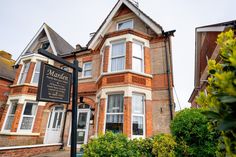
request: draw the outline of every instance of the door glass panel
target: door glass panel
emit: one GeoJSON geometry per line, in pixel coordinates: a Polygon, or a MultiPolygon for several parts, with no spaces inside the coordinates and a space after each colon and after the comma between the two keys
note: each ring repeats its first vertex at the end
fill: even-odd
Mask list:
{"type": "Polygon", "coordinates": [[[87,112],[81,112],[80,114],[79,112],[78,123],[78,127],[76,128],[81,129],[86,129],[87,116],[87,112]]]}
{"type": "Polygon", "coordinates": [[[55,128],[56,126],[57,119],[58,115],[58,112],[56,112],[53,120],[53,124],[52,128],[55,128]]]}
{"type": "Polygon", "coordinates": [[[61,124],[62,116],[62,112],[60,112],[59,115],[57,126],[57,128],[60,128],[61,124]]]}
{"type": "Polygon", "coordinates": [[[85,131],[77,131],[77,144],[83,144],[84,142],[85,135],[85,131]]]}

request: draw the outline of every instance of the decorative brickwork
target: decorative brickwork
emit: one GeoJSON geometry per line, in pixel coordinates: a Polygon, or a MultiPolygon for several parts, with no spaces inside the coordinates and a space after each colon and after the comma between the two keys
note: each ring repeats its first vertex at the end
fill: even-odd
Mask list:
{"type": "Polygon", "coordinates": [[[117,76],[107,77],[107,84],[117,83],[122,82],[124,82],[125,78],[124,79],[124,75],[120,75],[122,76],[117,76]]]}

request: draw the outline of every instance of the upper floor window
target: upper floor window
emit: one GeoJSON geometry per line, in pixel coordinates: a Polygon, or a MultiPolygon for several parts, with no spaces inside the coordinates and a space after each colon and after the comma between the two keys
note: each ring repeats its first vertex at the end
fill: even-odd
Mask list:
{"type": "Polygon", "coordinates": [[[125,42],[123,41],[119,41],[121,42],[117,42],[112,44],[111,57],[111,71],[114,72],[112,71],[117,71],[124,70],[125,66],[125,42]]]}
{"type": "Polygon", "coordinates": [[[85,77],[91,77],[92,75],[92,62],[87,62],[83,63],[83,72],[82,76],[85,77]]]}
{"type": "Polygon", "coordinates": [[[25,82],[28,71],[29,70],[30,62],[28,61],[29,62],[25,62],[21,71],[19,82],[19,84],[21,84],[25,82]]]}
{"type": "Polygon", "coordinates": [[[144,103],[144,95],[138,94],[133,94],[132,97],[132,136],[135,137],[144,137],[145,133],[144,135],[145,127],[145,119],[144,112],[145,114],[144,103]]]}
{"type": "Polygon", "coordinates": [[[132,47],[132,52],[133,56],[132,61],[132,69],[137,72],[143,72],[144,67],[143,63],[144,65],[144,61],[143,57],[144,59],[143,48],[143,44],[141,42],[135,41],[134,40],[132,47]]]}
{"type": "Polygon", "coordinates": [[[122,133],[123,131],[123,108],[124,104],[123,99],[123,94],[113,94],[108,96],[107,110],[106,117],[106,130],[113,131],[111,132],[118,133],[122,133]]]}
{"type": "Polygon", "coordinates": [[[130,20],[122,21],[117,23],[117,30],[130,29],[128,28],[132,29],[133,27],[133,20],[132,19],[130,20]]]}
{"type": "Polygon", "coordinates": [[[7,118],[5,124],[4,130],[9,131],[11,130],[13,122],[15,115],[15,114],[17,107],[17,102],[19,101],[15,100],[13,101],[11,101],[11,103],[9,107],[7,118]]]}
{"type": "Polygon", "coordinates": [[[42,41],[41,48],[42,48],[46,50],[48,49],[50,45],[49,41],[44,41],[43,43],[42,41]]]}
{"type": "Polygon", "coordinates": [[[20,124],[20,130],[27,131],[31,131],[33,126],[34,121],[37,109],[37,103],[30,102],[26,102],[25,107],[24,105],[24,110],[22,116],[22,118],[20,124]]]}
{"type": "Polygon", "coordinates": [[[37,61],[35,67],[33,78],[32,83],[33,83],[37,84],[39,80],[40,70],[41,65],[41,61],[37,61]]]}

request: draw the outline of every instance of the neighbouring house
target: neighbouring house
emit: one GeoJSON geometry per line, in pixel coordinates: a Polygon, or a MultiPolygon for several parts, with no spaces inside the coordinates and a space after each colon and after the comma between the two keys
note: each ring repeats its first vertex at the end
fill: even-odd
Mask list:
{"type": "Polygon", "coordinates": [[[10,90],[10,86],[13,82],[15,75],[15,71],[13,67],[15,63],[16,62],[12,59],[12,55],[2,50],[0,52],[0,121],[5,107],[10,90]]]}
{"type": "Polygon", "coordinates": [[[40,70],[40,63],[45,62],[61,68],[67,71],[72,70],[38,54],[37,50],[42,47],[49,52],[61,57],[72,63],[75,58],[79,61],[79,66],[83,68],[83,72],[79,74],[78,98],[79,96],[78,113],[77,142],[79,148],[83,144],[87,143],[89,139],[103,133],[108,130],[118,133],[124,133],[130,138],[144,138],[160,133],[166,133],[170,132],[169,126],[174,113],[173,84],[172,56],[171,41],[174,31],[165,32],[161,26],[144,13],[134,4],[127,0],[119,0],[85,47],[78,44],[75,49],[69,44],[46,24],[43,25],[32,40],[25,49],[16,62],[18,66],[15,79],[11,89],[4,114],[0,124],[0,147],[7,146],[12,146],[46,144],[51,145],[61,143],[65,147],[70,147],[71,109],[71,105],[54,103],[36,102],[37,86],[40,70]]]}
{"type": "Polygon", "coordinates": [[[216,43],[218,35],[222,32],[224,32],[230,29],[236,30],[236,20],[232,21],[230,21],[216,24],[199,27],[198,26],[195,30],[195,59],[195,66],[194,85],[194,89],[188,101],[190,104],[191,102],[191,107],[199,107],[195,100],[198,95],[200,91],[206,91],[208,75],[208,68],[207,63],[209,59],[212,59],[217,61],[218,63],[220,60],[219,49],[219,45],[216,43]]]}

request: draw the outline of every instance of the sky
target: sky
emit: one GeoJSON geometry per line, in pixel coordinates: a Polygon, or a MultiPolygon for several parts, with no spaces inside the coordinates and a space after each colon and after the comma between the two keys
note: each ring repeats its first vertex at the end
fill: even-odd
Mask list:
{"type": "MultiPolygon", "coordinates": [[[[106,17],[117,1],[118,0],[43,0],[0,0],[0,50],[4,50],[12,54],[14,60],[18,57],[36,33],[42,24],[45,22],[74,47],[78,43],[84,47],[90,39],[89,34],[96,31],[106,17]]],[[[181,108],[190,107],[188,101],[194,86],[194,66],[195,44],[195,28],[201,26],[223,22],[227,21],[236,20],[236,0],[138,0],[139,4],[139,8],[143,11],[159,24],[162,26],[165,31],[176,30],[175,37],[172,38],[172,46],[175,89],[180,103],[178,103],[175,95],[176,110],[180,109],[179,104],[180,104],[181,108]]]]}

